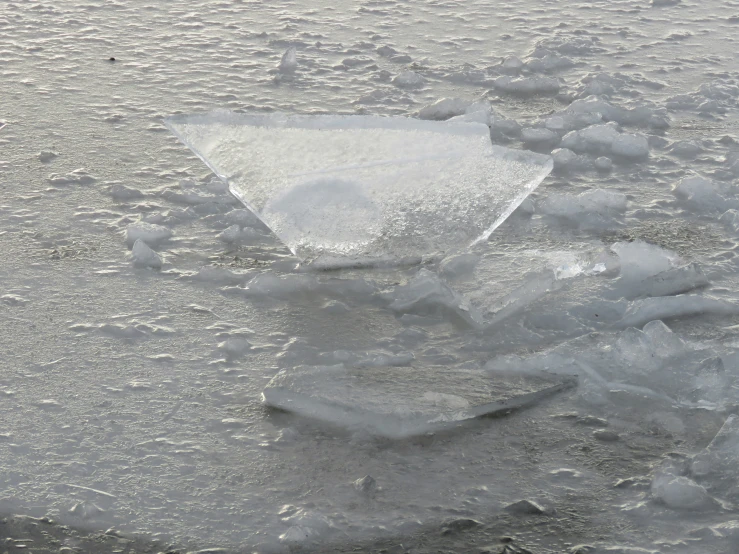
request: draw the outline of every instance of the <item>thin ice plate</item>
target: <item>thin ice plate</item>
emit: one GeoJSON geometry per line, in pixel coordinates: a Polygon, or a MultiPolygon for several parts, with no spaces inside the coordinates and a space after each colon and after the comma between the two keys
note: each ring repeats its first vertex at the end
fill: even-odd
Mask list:
{"type": "Polygon", "coordinates": [[[487,125],[477,123],[424,121],[410,118],[370,116],[309,116],[278,114],[252,115],[220,111],[204,114],[172,116],[164,124],[230,186],[231,191],[269,227],[300,259],[319,265],[360,265],[378,261],[397,261],[447,253],[487,238],[552,170],[551,157],[492,145],[487,125]]]}
{"type": "Polygon", "coordinates": [[[408,367],[349,368],[338,366],[293,368],[280,371],[263,390],[263,400],[267,405],[354,431],[361,430],[377,436],[396,439],[445,430],[480,416],[501,415],[539,403],[546,397],[568,389],[576,384],[576,377],[547,375],[503,376],[482,371],[430,366],[421,368],[408,367]]]}

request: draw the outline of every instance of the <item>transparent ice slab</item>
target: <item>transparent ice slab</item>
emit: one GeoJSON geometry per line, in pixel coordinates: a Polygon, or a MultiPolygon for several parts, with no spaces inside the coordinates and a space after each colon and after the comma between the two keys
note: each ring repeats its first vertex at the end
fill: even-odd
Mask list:
{"type": "Polygon", "coordinates": [[[431,432],[447,430],[477,417],[502,415],[540,403],[546,398],[576,385],[576,377],[545,374],[512,376],[492,375],[484,371],[444,367],[406,367],[346,368],[342,365],[318,367],[284,369],[274,377],[263,391],[263,400],[267,405],[354,431],[360,431],[392,439],[400,439],[431,432]]]}
{"type": "Polygon", "coordinates": [[[319,115],[311,116],[278,114],[254,115],[217,111],[204,114],[172,116],[164,123],[220,177],[227,182],[232,192],[250,209],[302,260],[319,265],[336,266],[405,260],[451,252],[486,239],[540,183],[552,169],[551,157],[492,145],[487,125],[477,123],[425,121],[401,117],[319,115]]]}

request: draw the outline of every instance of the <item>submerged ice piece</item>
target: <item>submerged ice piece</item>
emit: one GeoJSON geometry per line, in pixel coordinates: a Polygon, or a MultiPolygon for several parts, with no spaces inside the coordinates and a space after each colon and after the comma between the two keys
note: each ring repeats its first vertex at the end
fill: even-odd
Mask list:
{"type": "Polygon", "coordinates": [[[503,376],[476,370],[451,369],[446,367],[395,367],[347,369],[342,364],[337,366],[284,369],[272,379],[263,392],[264,404],[355,431],[364,431],[377,436],[398,439],[452,428],[466,421],[483,416],[500,416],[535,404],[549,396],[576,385],[576,377],[547,375],[503,376]]]}
{"type": "Polygon", "coordinates": [[[351,116],[250,115],[221,111],[198,115],[177,115],[164,120],[166,125],[230,186],[231,191],[269,227],[300,259],[320,266],[357,265],[406,260],[452,251],[486,239],[552,170],[551,157],[493,146],[486,125],[478,123],[425,121],[403,117],[351,116]]]}

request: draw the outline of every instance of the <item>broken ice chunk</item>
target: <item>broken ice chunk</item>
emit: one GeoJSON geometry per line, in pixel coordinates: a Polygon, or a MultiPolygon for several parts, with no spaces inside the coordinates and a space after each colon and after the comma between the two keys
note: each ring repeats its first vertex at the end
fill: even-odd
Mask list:
{"type": "Polygon", "coordinates": [[[707,314],[725,316],[735,315],[739,314],[739,305],[713,298],[695,295],[680,295],[678,296],[648,298],[632,303],[621,320],[615,323],[616,328],[640,327],[651,321],[679,317],[686,317],[707,314]]]}
{"type": "Polygon", "coordinates": [[[729,477],[735,480],[737,475],[737,460],[739,456],[739,417],[731,414],[712,441],[702,452],[695,456],[691,468],[691,473],[696,476],[709,476],[716,475],[729,477]]]}
{"type": "Polygon", "coordinates": [[[612,245],[611,250],[619,256],[621,267],[621,277],[625,277],[630,281],[637,281],[669,270],[679,265],[680,259],[676,253],[639,240],[631,242],[619,242],[612,245]]]}
{"type": "Polygon", "coordinates": [[[392,84],[400,88],[415,89],[424,87],[425,79],[420,75],[412,71],[403,71],[392,80],[392,84]]]}
{"type": "Polygon", "coordinates": [[[125,238],[128,245],[132,247],[137,240],[141,240],[148,244],[156,244],[165,240],[172,236],[171,230],[161,225],[143,222],[129,224],[125,232],[125,238]]]}
{"type": "Polygon", "coordinates": [[[297,368],[280,371],[263,391],[263,400],[267,405],[355,431],[363,431],[373,435],[396,439],[452,428],[468,420],[487,415],[505,415],[515,410],[537,404],[546,397],[576,385],[575,378],[568,376],[553,376],[544,374],[521,376],[500,376],[481,371],[448,368],[444,367],[348,369],[341,365],[297,368]]]}
{"type": "Polygon", "coordinates": [[[156,269],[162,268],[162,259],[160,255],[149,247],[141,238],[137,238],[134,243],[131,254],[133,264],[138,267],[150,267],[156,269]]]}
{"type": "Polygon", "coordinates": [[[449,287],[434,273],[426,269],[421,269],[413,279],[407,284],[396,287],[390,296],[392,300],[390,308],[399,313],[409,313],[424,314],[435,313],[440,311],[456,315],[473,328],[479,328],[483,325],[481,313],[475,308],[463,297],[449,287]]]}
{"type": "Polygon", "coordinates": [[[231,191],[269,227],[300,258],[318,265],[345,265],[379,260],[390,261],[446,252],[485,240],[552,170],[551,157],[491,145],[488,126],[479,123],[425,121],[399,117],[357,116],[302,116],[281,114],[251,115],[217,111],[206,114],[169,117],[164,123],[230,186],[231,191]]]}
{"type": "Polygon", "coordinates": [[[297,49],[294,47],[289,47],[283,55],[279,64],[278,69],[279,73],[292,73],[296,70],[298,65],[297,58],[297,49]]]}
{"type": "Polygon", "coordinates": [[[679,476],[677,477],[668,474],[657,476],[654,480],[651,486],[652,492],[655,498],[663,503],[667,506],[674,509],[693,510],[704,509],[712,505],[712,501],[705,488],[686,477],[679,476]]]}

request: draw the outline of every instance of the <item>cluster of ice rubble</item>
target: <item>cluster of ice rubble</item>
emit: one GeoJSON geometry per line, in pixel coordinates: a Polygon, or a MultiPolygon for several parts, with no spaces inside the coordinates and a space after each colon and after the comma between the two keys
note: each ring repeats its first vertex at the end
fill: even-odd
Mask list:
{"type": "MultiPolygon", "coordinates": [[[[490,266],[500,262],[493,251],[480,249],[425,261],[425,265],[333,274],[297,269],[294,257],[276,256],[268,268],[209,265],[183,271],[170,262],[166,250],[179,240],[177,228],[199,218],[213,228],[215,243],[243,252],[275,243],[268,228],[252,211],[239,206],[222,180],[214,178],[203,185],[189,181],[158,191],[137,191],[113,182],[106,190],[118,202],[135,202],[154,195],[181,206],[146,214],[126,225],[123,240],[131,251],[132,265],[219,288],[224,294],[237,295],[260,304],[306,302],[333,318],[367,305],[392,312],[407,329],[372,349],[326,351],[298,338],[288,341],[274,359],[285,375],[351,375],[359,371],[410,369],[429,363],[459,368],[467,350],[490,358],[471,369],[491,379],[535,377],[544,374],[579,379],[571,400],[575,405],[627,421],[626,428],[645,422],[664,433],[683,436],[689,424],[685,415],[698,410],[727,415],[734,408],[739,368],[734,351],[679,338],[663,321],[706,315],[727,317],[739,315],[739,305],[711,293],[706,270],[721,275],[721,268],[707,268],[670,250],[642,241],[588,244],[579,250],[515,252],[506,263],[525,265],[524,273],[490,272],[490,266]],[[447,351],[426,348],[430,329],[450,321],[471,339],[447,351]],[[514,353],[534,347],[537,355],[514,353]]],[[[593,116],[589,108],[608,114],[608,105],[590,98],[527,129],[497,114],[489,103],[447,99],[422,109],[420,118],[486,123],[494,137],[515,138],[538,151],[552,151],[555,171],[611,170],[614,163],[641,163],[650,153],[646,137],[621,131],[620,123],[631,124],[630,115],[615,111],[606,118],[593,116]]],[[[737,454],[737,419],[731,415],[709,446],[692,456],[672,457],[657,467],[649,489],[641,491],[626,510],[641,514],[660,509],[730,513],[737,499],[736,473],[731,461],[737,454]]],[[[594,189],[578,193],[554,192],[524,201],[515,218],[561,228],[595,233],[621,229],[634,203],[622,190],[594,189]]],[[[731,182],[688,175],[675,183],[673,206],[694,214],[712,214],[733,233],[739,226],[731,182]]],[[[334,536],[335,524],[318,512],[288,506],[281,519],[286,529],[278,538],[283,545],[309,544],[334,536]]],[[[226,363],[237,363],[252,353],[251,336],[223,336],[214,351],[226,363]]],[[[326,391],[317,396],[309,391],[304,413],[358,430],[363,423],[342,413],[319,413],[326,391]]],[[[435,410],[468,409],[465,398],[450,389],[426,399],[435,410]]],[[[735,537],[735,528],[726,522],[690,532],[718,537],[735,537]]],[[[100,328],[99,332],[130,339],[154,333],[149,329],[100,328]]],[[[380,417],[365,429],[380,434],[395,424],[380,417]]],[[[689,145],[675,144],[670,152],[684,157],[691,151],[689,145]]],[[[296,399],[266,395],[277,406],[296,399]]],[[[599,440],[618,440],[619,434],[604,430],[599,440]]]]}
{"type": "MultiPolygon", "coordinates": [[[[492,353],[537,348],[538,355],[497,354],[474,370],[491,378],[553,375],[579,379],[574,404],[622,418],[636,426],[640,420],[678,437],[686,432],[685,414],[698,410],[726,415],[734,409],[739,368],[734,350],[679,338],[664,322],[687,317],[711,315],[721,318],[739,315],[739,305],[711,292],[709,275],[724,276],[726,267],[706,267],[668,249],[639,240],[605,245],[598,240],[568,251],[526,251],[513,253],[507,263],[525,266],[524,274],[489,269],[500,261],[495,251],[481,249],[425,260],[422,267],[377,268],[376,272],[347,269],[333,276],[299,268],[289,256],[272,263],[271,269],[205,266],[191,271],[177,271],[155,250],[174,238],[173,226],[202,217],[216,230],[215,239],[229,248],[249,248],[271,242],[269,230],[254,212],[236,206],[223,181],[213,179],[204,186],[187,181],[157,194],[186,207],[147,215],[128,225],[124,234],[135,266],[166,270],[174,275],[219,287],[223,293],[242,296],[258,303],[319,302],[326,315],[349,314],[359,306],[375,306],[393,313],[408,328],[375,350],[326,352],[299,339],[289,341],[276,359],[283,372],[264,393],[270,404],[281,406],[303,404],[295,411],[358,429],[362,422],[344,412],[326,412],[325,392],[304,392],[299,376],[332,380],[361,371],[414,367],[420,362],[459,364],[463,350],[492,353]],[[473,339],[457,352],[416,351],[429,337],[424,328],[451,321],[473,339]]],[[[587,95],[527,128],[497,113],[490,103],[447,98],[421,109],[418,118],[487,125],[494,141],[516,140],[538,151],[551,152],[556,171],[611,171],[620,164],[640,164],[650,156],[651,138],[622,130],[624,125],[663,130],[668,124],[664,111],[646,107],[621,109],[599,96],[587,95]]],[[[730,416],[707,449],[690,457],[672,457],[656,469],[650,489],[642,494],[648,505],[678,510],[730,511],[737,500],[736,474],[729,460],[737,454],[736,417],[730,416]]],[[[619,189],[593,189],[578,193],[553,192],[522,202],[515,218],[563,229],[597,233],[621,229],[634,208],[633,197],[619,189]]],[[[733,233],[739,226],[732,181],[687,175],[676,181],[667,204],[692,215],[711,215],[733,233]]],[[[297,511],[283,520],[291,526],[279,539],[287,544],[309,542],[326,534],[329,524],[320,516],[297,511]]],[[[252,349],[248,339],[236,336],[217,345],[225,360],[238,360],[252,349]]],[[[684,160],[700,154],[701,146],[680,140],[661,150],[684,160]]],[[[461,395],[429,396],[432,406],[463,407],[461,395]]],[[[111,185],[110,194],[119,201],[138,199],[123,186],[111,185]]],[[[607,92],[608,79],[588,79],[584,91],[607,92]]],[[[388,427],[381,417],[367,426],[370,431],[388,427]]],[[[727,525],[712,528],[717,537],[732,534],[727,525]]],[[[313,221],[297,226],[309,234],[313,221]]]]}

